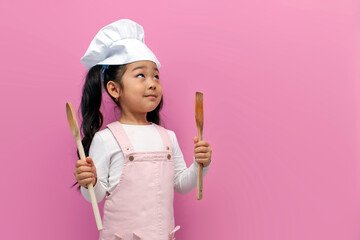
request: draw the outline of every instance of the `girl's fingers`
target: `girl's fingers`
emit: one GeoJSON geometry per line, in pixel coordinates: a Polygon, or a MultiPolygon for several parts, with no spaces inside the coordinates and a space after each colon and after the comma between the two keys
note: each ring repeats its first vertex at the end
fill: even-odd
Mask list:
{"type": "Polygon", "coordinates": [[[94,176],[94,174],[90,172],[85,172],[77,175],[77,180],[82,181],[80,180],[90,179],[92,180],[94,176]]]}
{"type": "Polygon", "coordinates": [[[209,147],[211,145],[207,142],[202,140],[203,141],[200,141],[196,143],[195,144],[195,148],[203,146],[205,147],[209,147]]]}
{"type": "Polygon", "coordinates": [[[81,160],[81,159],[77,161],[76,164],[76,168],[80,167],[81,166],[88,166],[89,164],[85,161],[87,160],[81,160]]]}
{"type": "Polygon", "coordinates": [[[205,159],[195,159],[197,163],[202,164],[203,164],[204,167],[208,167],[206,166],[210,165],[211,159],[207,158],[205,159]]]}
{"type": "Polygon", "coordinates": [[[87,188],[88,184],[89,184],[95,179],[93,178],[85,178],[87,179],[79,180],[78,182],[80,185],[86,188],[87,188]]]}
{"type": "Polygon", "coordinates": [[[81,166],[77,168],[76,167],[75,172],[76,174],[80,174],[84,172],[93,172],[94,169],[92,167],[86,166],[81,166]]]}
{"type": "Polygon", "coordinates": [[[92,159],[89,157],[88,156],[85,160],[81,160],[81,159],[76,162],[76,167],[74,173],[76,179],[80,186],[85,187],[87,188],[88,184],[92,183],[91,182],[96,183],[96,169],[92,159]]]}
{"type": "Polygon", "coordinates": [[[195,155],[195,159],[203,159],[211,157],[210,156],[210,154],[208,153],[196,153],[195,155]]]}
{"type": "Polygon", "coordinates": [[[81,159],[76,162],[76,167],[85,166],[94,166],[93,160],[89,157],[88,157],[84,160],[81,159]]]}
{"type": "Polygon", "coordinates": [[[195,148],[194,152],[195,150],[195,153],[205,153],[209,152],[209,148],[205,147],[199,147],[195,148]]]}
{"type": "Polygon", "coordinates": [[[201,163],[205,163],[210,162],[210,159],[208,158],[199,158],[195,159],[197,161],[195,162],[201,163]]]}
{"type": "Polygon", "coordinates": [[[94,165],[92,158],[88,157],[86,157],[86,162],[89,164],[94,165]]]}

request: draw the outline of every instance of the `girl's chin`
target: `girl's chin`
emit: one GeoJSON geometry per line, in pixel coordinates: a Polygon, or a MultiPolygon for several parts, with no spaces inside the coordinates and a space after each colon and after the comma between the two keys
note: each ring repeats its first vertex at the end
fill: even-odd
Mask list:
{"type": "Polygon", "coordinates": [[[147,112],[151,112],[155,110],[158,105],[155,106],[150,108],[149,107],[147,112]]]}

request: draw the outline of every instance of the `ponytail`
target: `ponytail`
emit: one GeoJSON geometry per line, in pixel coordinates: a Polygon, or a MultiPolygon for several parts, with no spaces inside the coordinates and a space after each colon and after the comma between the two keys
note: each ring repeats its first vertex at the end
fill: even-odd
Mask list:
{"type": "Polygon", "coordinates": [[[82,96],[80,107],[81,109],[82,121],[81,128],[83,135],[82,143],[84,147],[84,151],[86,156],[90,155],[89,154],[90,145],[95,134],[101,127],[103,123],[103,116],[100,110],[102,98],[101,73],[100,74],[101,65],[96,65],[90,69],[86,77],[85,83],[83,87],[82,96]]]}

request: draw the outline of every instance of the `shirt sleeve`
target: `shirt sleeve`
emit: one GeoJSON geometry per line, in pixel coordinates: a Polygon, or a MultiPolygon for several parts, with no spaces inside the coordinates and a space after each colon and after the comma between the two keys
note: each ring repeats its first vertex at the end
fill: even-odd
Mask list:
{"type": "MultiPolygon", "coordinates": [[[[193,157],[193,161],[189,168],[187,168],[184,158],[176,137],[175,132],[168,130],[170,135],[171,140],[173,145],[174,165],[175,170],[174,187],[176,191],[181,194],[185,194],[196,188],[197,184],[198,167],[198,163],[195,161],[195,157],[193,157]]],[[[203,168],[203,176],[206,175],[211,165],[203,168]]]]}
{"type": "MultiPolygon", "coordinates": [[[[108,155],[108,152],[105,145],[103,140],[100,134],[96,133],[91,143],[89,151],[89,155],[92,159],[96,168],[97,174],[97,182],[94,187],[94,190],[97,202],[101,202],[105,197],[109,187],[108,177],[109,173],[110,165],[110,159],[108,155]]],[[[88,189],[81,187],[81,192],[83,196],[86,200],[90,202],[90,195],[88,189]]]]}

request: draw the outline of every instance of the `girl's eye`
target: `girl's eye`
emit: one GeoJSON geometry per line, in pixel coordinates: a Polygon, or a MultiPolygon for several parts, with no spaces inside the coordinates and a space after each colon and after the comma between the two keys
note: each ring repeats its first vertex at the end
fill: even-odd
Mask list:
{"type": "Polygon", "coordinates": [[[159,75],[157,75],[155,76],[153,77],[158,80],[159,79],[159,75]]]}
{"type": "Polygon", "coordinates": [[[142,74],[138,74],[137,77],[143,78],[146,77],[142,74]]]}

